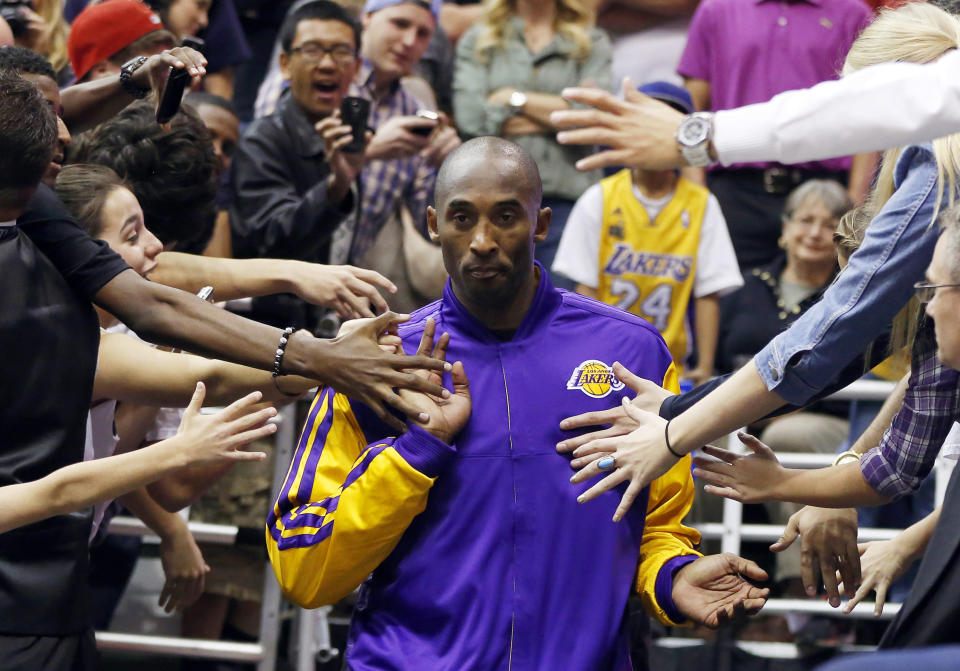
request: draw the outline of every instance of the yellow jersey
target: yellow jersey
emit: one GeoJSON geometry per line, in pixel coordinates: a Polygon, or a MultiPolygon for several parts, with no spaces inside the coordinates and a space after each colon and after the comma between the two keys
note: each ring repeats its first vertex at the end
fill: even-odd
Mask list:
{"type": "Polygon", "coordinates": [[[598,300],[621,308],[647,320],[660,331],[679,369],[686,362],[693,348],[693,306],[691,302],[701,230],[709,195],[708,190],[683,178],[679,178],[673,197],[652,221],[634,193],[631,170],[623,170],[601,181],[603,200],[603,213],[599,252],[598,300]]]}

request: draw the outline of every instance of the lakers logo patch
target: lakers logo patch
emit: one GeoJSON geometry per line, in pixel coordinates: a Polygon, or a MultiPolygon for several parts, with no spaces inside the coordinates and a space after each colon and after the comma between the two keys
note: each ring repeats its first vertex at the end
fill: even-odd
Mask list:
{"type": "Polygon", "coordinates": [[[617,391],[624,388],[624,384],[614,376],[611,367],[598,360],[586,360],[576,367],[567,384],[567,390],[579,390],[588,396],[594,398],[604,398],[612,391],[617,391]]]}

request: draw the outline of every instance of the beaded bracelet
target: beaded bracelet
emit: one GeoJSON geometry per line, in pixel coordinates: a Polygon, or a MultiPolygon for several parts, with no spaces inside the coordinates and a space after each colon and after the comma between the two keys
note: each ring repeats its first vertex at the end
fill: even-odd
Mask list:
{"type": "Polygon", "coordinates": [[[281,369],[283,357],[285,353],[285,349],[288,343],[289,338],[293,332],[293,327],[288,326],[284,330],[280,338],[276,352],[272,375],[274,379],[281,375],[281,369]]]}
{"type": "Polygon", "coordinates": [[[685,455],[677,453],[671,446],[669,438],[669,426],[672,418],[667,421],[665,426],[664,435],[666,446],[668,450],[671,454],[679,459],[683,458],[685,455]]]}

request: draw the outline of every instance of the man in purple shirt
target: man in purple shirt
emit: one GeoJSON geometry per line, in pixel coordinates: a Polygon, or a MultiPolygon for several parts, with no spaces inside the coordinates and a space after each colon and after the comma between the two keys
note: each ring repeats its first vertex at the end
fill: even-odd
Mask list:
{"type": "MultiPolygon", "coordinates": [[[[863,0],[798,0],[794,2],[775,2],[768,0],[705,0],[698,8],[691,23],[687,44],[678,67],[698,111],[717,111],[765,101],[786,90],[808,87],[836,76],[855,37],[871,20],[871,12],[863,0]]],[[[709,170],[706,183],[720,202],[742,270],[769,263],[779,252],[777,242],[781,228],[781,215],[787,193],[802,182],[814,178],[835,179],[846,183],[851,164],[849,157],[786,166],[771,162],[744,163],[709,170]]],[[[860,176],[871,171],[869,155],[857,160],[849,181],[855,201],[869,182],[860,176]]]]}

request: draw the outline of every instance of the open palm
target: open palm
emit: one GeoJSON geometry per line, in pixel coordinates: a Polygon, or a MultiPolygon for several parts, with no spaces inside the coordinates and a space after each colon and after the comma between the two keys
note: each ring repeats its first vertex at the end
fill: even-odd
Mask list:
{"type": "Polygon", "coordinates": [[[765,604],[769,589],[756,587],[746,579],[767,580],[767,574],[754,563],[731,553],[722,553],[703,557],[683,567],[674,577],[672,596],[675,604],[689,619],[711,628],[716,628],[732,620],[739,615],[755,612],[765,604]]]}

